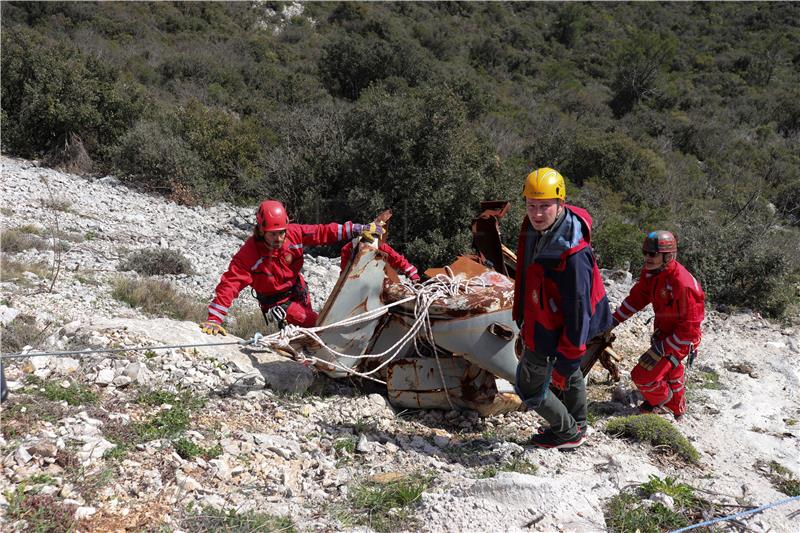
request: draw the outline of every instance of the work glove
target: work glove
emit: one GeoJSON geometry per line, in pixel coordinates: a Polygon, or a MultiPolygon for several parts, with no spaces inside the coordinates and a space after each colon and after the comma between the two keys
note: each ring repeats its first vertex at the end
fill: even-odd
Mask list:
{"type": "Polygon", "coordinates": [[[419,274],[415,272],[415,273],[408,277],[413,282],[417,283],[421,281],[421,278],[419,274]]]}
{"type": "Polygon", "coordinates": [[[209,321],[207,321],[200,324],[200,328],[202,332],[211,335],[215,335],[219,334],[223,336],[228,335],[225,329],[220,323],[209,321]]]}
{"type": "Polygon", "coordinates": [[[372,222],[368,224],[354,224],[353,227],[354,233],[359,234],[363,240],[369,243],[374,242],[375,238],[378,237],[384,233],[383,222],[378,223],[372,222]]]}

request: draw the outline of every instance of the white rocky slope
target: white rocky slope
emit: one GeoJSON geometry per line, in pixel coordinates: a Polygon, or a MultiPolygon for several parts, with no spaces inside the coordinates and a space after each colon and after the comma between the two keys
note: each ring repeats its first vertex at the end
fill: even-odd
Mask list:
{"type": "MultiPolygon", "coordinates": [[[[340,519],[349,504],[347,495],[361,479],[415,472],[435,477],[413,512],[417,520],[409,529],[428,531],[604,531],[603,505],[625,487],[647,481],[649,475],[670,476],[705,491],[708,498],[729,505],[760,505],[786,498],[754,464],[773,461],[800,475],[800,339],[796,328],[781,328],[751,314],[724,315],[711,312],[706,320],[700,358],[691,373],[689,413],[679,427],[701,454],[701,466],[691,467],[600,431],[607,418],[600,418],[588,443],[571,453],[537,450],[523,444],[540,422],[535,413],[519,412],[482,419],[472,413],[395,411],[380,394],[360,391],[347,380],[335,382],[313,377],[309,370],[270,354],[247,354],[232,346],[62,358],[36,358],[8,362],[6,369],[12,396],[0,412],[4,435],[0,441],[0,527],[24,530],[29,525],[8,515],[14,489],[40,491],[80,519],[80,531],[143,530],[160,523],[177,530],[190,528],[188,504],[290,516],[298,530],[325,531],[348,529],[340,519]],[[193,413],[185,438],[204,448],[220,447],[218,457],[184,459],[174,451],[174,437],[150,440],[114,459],[114,441],[125,437],[125,428],[170,408],[145,406],[136,401],[142,391],[188,389],[207,401],[193,413]],[[80,383],[99,395],[92,405],[46,404],[25,385],[29,374],[68,387],[80,383]],[[483,480],[481,474],[510,460],[539,466],[535,474],[504,473],[483,480]],[[718,375],[718,389],[700,386],[718,375]],[[283,392],[309,389],[317,392],[300,396],[283,392]]],[[[54,349],[210,342],[194,324],[146,316],[111,297],[110,284],[124,250],[158,246],[176,249],[189,258],[198,274],[170,277],[179,290],[205,300],[243,239],[253,210],[232,207],[188,208],[127,189],[114,178],[88,179],[38,167],[34,163],[2,157],[2,231],[32,224],[79,237],[62,256],[62,267],[54,286],[30,272],[1,282],[3,322],[18,313],[36,316],[39,327],[49,324],[45,346],[54,349]],[[62,211],[45,207],[61,203],[62,211]]],[[[647,343],[646,311],[620,328],[616,349],[624,356],[622,385],[595,384],[589,388],[598,405],[621,414],[633,413],[627,372],[647,343]]],[[[741,520],[753,531],[797,531],[798,501],[741,520]]],[[[337,261],[308,256],[305,270],[318,309],[338,276],[337,261]]],[[[630,287],[630,276],[611,276],[606,282],[611,300],[617,304],[630,287]]],[[[22,264],[53,262],[52,251],[27,250],[8,257],[22,264]]],[[[246,294],[235,305],[254,306],[246,294]]],[[[603,382],[605,373],[598,371],[592,381],[603,382]]]]}

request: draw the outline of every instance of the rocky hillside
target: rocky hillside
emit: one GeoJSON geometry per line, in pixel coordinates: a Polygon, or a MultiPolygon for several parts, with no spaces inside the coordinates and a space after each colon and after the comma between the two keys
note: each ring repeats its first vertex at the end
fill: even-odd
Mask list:
{"type": "MultiPolygon", "coordinates": [[[[689,414],[679,423],[660,417],[643,440],[609,429],[633,413],[637,401],[627,374],[647,342],[650,317],[646,311],[621,327],[615,347],[622,357],[623,381],[614,384],[601,368],[589,375],[593,431],[586,445],[567,453],[534,449],[525,442],[542,422],[533,412],[516,412],[482,419],[472,412],[413,411],[392,409],[379,387],[348,380],[333,381],[272,353],[243,349],[236,345],[5,360],[10,397],[0,411],[0,526],[7,531],[50,530],[113,531],[175,530],[186,531],[364,531],[603,531],[666,530],[781,500],[800,491],[800,334],[797,328],[775,325],[756,315],[708,313],[700,357],[688,374],[689,414]]],[[[120,300],[120,284],[145,281],[137,272],[120,270],[138,249],[161,249],[188,260],[186,272],[156,277],[170,284],[149,292],[156,301],[170,290],[186,298],[184,306],[201,310],[232,255],[247,235],[252,210],[223,205],[206,208],[181,206],[124,188],[114,177],[88,179],[40,167],[33,162],[2,157],[2,316],[4,353],[35,345],[42,350],[76,350],[222,342],[201,334],[194,322],[165,318],[169,313],[134,308],[120,300]]],[[[740,519],[737,527],[751,531],[796,531],[800,501],[795,501],[740,519]]],[[[318,309],[339,275],[337,260],[307,256],[305,270],[318,309]]],[[[630,274],[606,272],[610,298],[617,304],[631,286],[630,274]]],[[[244,293],[233,307],[254,310],[252,298],[244,293]]]]}

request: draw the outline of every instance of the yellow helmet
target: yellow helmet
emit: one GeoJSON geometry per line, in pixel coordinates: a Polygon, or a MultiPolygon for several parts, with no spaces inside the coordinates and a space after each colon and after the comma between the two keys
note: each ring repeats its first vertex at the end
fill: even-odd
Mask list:
{"type": "Polygon", "coordinates": [[[527,175],[524,185],[523,192],[523,196],[529,199],[556,199],[565,200],[566,196],[565,182],[563,176],[557,171],[551,168],[544,167],[536,170],[527,175]]]}

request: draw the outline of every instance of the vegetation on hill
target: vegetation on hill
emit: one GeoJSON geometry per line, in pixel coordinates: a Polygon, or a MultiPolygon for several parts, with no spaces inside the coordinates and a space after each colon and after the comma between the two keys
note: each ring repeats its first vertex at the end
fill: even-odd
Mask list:
{"type": "Polygon", "coordinates": [[[589,208],[595,218],[595,247],[603,267],[641,267],[640,241],[646,229],[672,229],[679,237],[681,260],[699,277],[714,303],[751,307],[774,316],[796,311],[800,296],[800,5],[792,3],[481,3],[477,2],[303,3],[302,14],[281,2],[182,3],[118,3],[2,2],[2,151],[90,172],[114,172],[135,185],[166,193],[182,203],[251,202],[268,196],[284,200],[293,218],[303,221],[367,220],[386,206],[394,209],[391,242],[423,267],[449,261],[469,245],[469,223],[481,199],[514,198],[514,209],[502,227],[512,249],[523,209],[518,197],[524,173],[537,166],[554,166],[570,180],[569,200],[589,208]]]}

